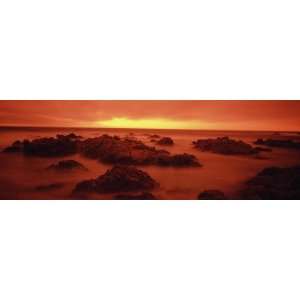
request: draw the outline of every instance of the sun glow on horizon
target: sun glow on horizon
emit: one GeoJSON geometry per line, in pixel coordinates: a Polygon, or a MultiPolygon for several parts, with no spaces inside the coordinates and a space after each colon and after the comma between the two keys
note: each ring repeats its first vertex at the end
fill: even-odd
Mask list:
{"type": "Polygon", "coordinates": [[[181,121],[169,119],[160,118],[142,119],[131,119],[124,117],[119,118],[113,118],[109,120],[105,120],[96,122],[98,126],[101,126],[111,128],[130,128],[151,129],[196,129],[200,127],[199,122],[195,121],[181,121]]]}

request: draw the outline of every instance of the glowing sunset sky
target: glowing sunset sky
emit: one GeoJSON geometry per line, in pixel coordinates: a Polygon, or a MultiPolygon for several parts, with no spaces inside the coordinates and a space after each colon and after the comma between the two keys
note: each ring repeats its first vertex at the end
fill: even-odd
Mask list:
{"type": "Polygon", "coordinates": [[[300,131],[300,101],[181,101],[129,101],[125,100],[111,101],[97,101],[43,100],[7,101],[1,100],[0,105],[0,126],[16,126],[93,127],[136,128],[159,128],[192,129],[251,130],[300,131]]]}

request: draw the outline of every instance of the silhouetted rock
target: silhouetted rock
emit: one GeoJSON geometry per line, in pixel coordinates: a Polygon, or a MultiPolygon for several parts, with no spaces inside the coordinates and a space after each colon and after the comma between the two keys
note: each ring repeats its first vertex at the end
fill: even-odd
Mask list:
{"type": "Polygon", "coordinates": [[[146,192],[138,194],[119,194],[114,196],[113,199],[116,200],[156,200],[155,196],[152,193],[146,192]]]}
{"type": "Polygon", "coordinates": [[[52,137],[48,138],[41,138],[35,139],[31,141],[25,139],[23,142],[19,141],[14,142],[12,145],[3,150],[6,152],[22,152],[26,155],[38,156],[45,157],[50,157],[63,156],[73,154],[77,152],[78,137],[73,134],[67,135],[59,135],[55,138],[52,137]]]}
{"type": "Polygon", "coordinates": [[[166,155],[162,155],[157,158],[157,164],[161,166],[165,166],[184,167],[198,167],[202,166],[197,159],[196,156],[190,154],[184,153],[185,154],[166,155]]]}
{"type": "Polygon", "coordinates": [[[183,165],[183,162],[186,162],[186,166],[198,166],[201,164],[197,163],[197,158],[193,156],[188,156],[187,154],[171,155],[168,151],[156,149],[155,147],[151,147],[138,140],[128,139],[129,138],[121,139],[118,137],[114,137],[107,135],[102,135],[101,137],[88,139],[80,143],[80,152],[84,155],[90,158],[97,159],[105,163],[122,164],[145,165],[149,164],[156,165],[166,165],[164,166],[173,165],[183,165]],[[168,163],[161,163],[161,161],[168,161],[168,163]]]}
{"type": "Polygon", "coordinates": [[[55,138],[51,137],[52,138],[45,138],[35,139],[31,141],[23,141],[23,151],[25,155],[29,155],[47,157],[63,156],[73,154],[77,152],[77,139],[67,136],[59,135],[55,138]]]}
{"type": "Polygon", "coordinates": [[[56,189],[62,188],[65,185],[62,183],[51,183],[53,184],[44,185],[40,185],[36,187],[36,190],[41,191],[50,191],[56,189]]]}
{"type": "Polygon", "coordinates": [[[286,148],[295,149],[300,149],[300,142],[296,142],[292,140],[288,139],[283,140],[273,139],[264,139],[266,140],[260,139],[258,139],[253,143],[257,145],[262,145],[272,147],[286,148]]]}
{"type": "Polygon", "coordinates": [[[157,142],[158,145],[164,145],[169,146],[174,144],[174,140],[173,142],[172,138],[168,137],[164,137],[159,140],[157,142]]]}
{"type": "Polygon", "coordinates": [[[121,139],[118,137],[114,137],[107,135],[102,135],[101,137],[88,139],[82,142],[80,146],[80,150],[82,154],[90,158],[98,159],[103,162],[107,163],[122,164],[144,164],[153,163],[156,157],[164,154],[168,154],[168,152],[163,150],[158,150],[153,147],[147,146],[140,141],[136,140],[128,139],[121,139]]]}
{"type": "Polygon", "coordinates": [[[198,200],[227,200],[227,198],[222,191],[216,190],[206,190],[202,192],[198,195],[198,200]]]}
{"type": "Polygon", "coordinates": [[[221,137],[223,138],[209,139],[201,139],[193,142],[194,146],[198,149],[205,151],[222,154],[227,155],[248,155],[257,154],[259,151],[250,145],[240,140],[239,141],[231,139],[227,137],[221,137]]]}
{"type": "Polygon", "coordinates": [[[74,134],[75,133],[71,133],[66,135],[58,134],[55,136],[59,139],[62,139],[63,138],[76,140],[84,138],[82,136],[74,134]]]}
{"type": "Polygon", "coordinates": [[[60,161],[56,164],[54,164],[50,165],[47,169],[49,170],[64,171],[65,171],[77,169],[78,170],[87,170],[87,168],[85,167],[80,163],[74,160],[62,160],[64,161],[60,161]]]}
{"type": "Polygon", "coordinates": [[[274,167],[265,168],[264,170],[260,172],[253,178],[246,183],[246,187],[241,193],[241,198],[244,199],[300,199],[300,165],[298,166],[290,167],[286,168],[274,167]]]}
{"type": "Polygon", "coordinates": [[[23,143],[20,141],[18,140],[16,141],[10,146],[4,149],[3,152],[8,153],[13,153],[22,152],[23,150],[23,143]]]}
{"type": "Polygon", "coordinates": [[[130,166],[115,166],[104,174],[95,179],[87,180],[81,182],[77,184],[74,190],[75,193],[82,192],[95,192],[100,193],[121,192],[142,191],[147,190],[151,190],[159,184],[153,179],[145,172],[134,167],[130,166]]]}

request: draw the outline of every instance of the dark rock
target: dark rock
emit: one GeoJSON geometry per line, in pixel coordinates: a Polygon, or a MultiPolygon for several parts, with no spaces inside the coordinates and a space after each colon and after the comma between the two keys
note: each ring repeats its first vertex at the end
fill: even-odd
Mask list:
{"type": "Polygon", "coordinates": [[[216,190],[206,190],[202,192],[198,195],[198,200],[227,200],[227,198],[222,191],[216,190]]]}
{"type": "Polygon", "coordinates": [[[153,147],[147,146],[140,141],[129,139],[121,139],[118,137],[113,137],[106,135],[102,135],[101,137],[88,139],[82,142],[80,146],[80,152],[84,155],[90,158],[97,159],[105,163],[124,164],[146,164],[153,163],[156,157],[164,154],[168,154],[168,152],[163,150],[158,150],[153,147]]]}
{"type": "Polygon", "coordinates": [[[159,140],[157,142],[158,145],[164,145],[169,146],[174,144],[174,141],[169,137],[164,137],[159,140]]]}
{"type": "Polygon", "coordinates": [[[45,157],[50,157],[63,156],[73,154],[77,152],[77,146],[79,141],[77,140],[81,137],[72,133],[68,135],[57,135],[56,138],[51,137],[49,138],[38,138],[31,141],[25,140],[22,142],[18,141],[14,142],[11,146],[5,149],[4,152],[22,152],[26,155],[38,156],[45,157]]]}
{"type": "Polygon", "coordinates": [[[73,154],[77,152],[77,140],[69,136],[57,135],[56,139],[52,137],[50,138],[43,138],[37,139],[30,141],[23,141],[23,151],[25,155],[29,155],[46,157],[50,157],[63,156],[73,154]]]}
{"type": "Polygon", "coordinates": [[[190,154],[184,153],[185,154],[166,155],[162,155],[157,158],[157,164],[161,166],[165,166],[184,167],[189,167],[187,166],[194,167],[198,167],[202,166],[197,159],[196,156],[190,154]]]}
{"type": "Polygon", "coordinates": [[[55,136],[59,139],[75,139],[73,140],[81,139],[82,137],[82,136],[74,134],[75,133],[71,133],[66,135],[58,134],[55,136]]]}
{"type": "Polygon", "coordinates": [[[60,161],[56,164],[53,164],[46,168],[49,170],[64,171],[65,171],[77,169],[80,170],[87,170],[87,168],[85,167],[80,163],[74,160],[62,160],[64,161],[60,161]]]}
{"type": "Polygon", "coordinates": [[[273,139],[266,139],[264,140],[262,139],[258,139],[253,143],[257,145],[262,145],[272,147],[286,148],[293,149],[300,149],[300,142],[296,142],[292,140],[288,139],[283,140],[273,139]]]}
{"type": "Polygon", "coordinates": [[[40,185],[36,187],[36,190],[41,191],[48,191],[61,188],[65,185],[62,183],[51,183],[53,184],[44,185],[40,185]]]}
{"type": "Polygon", "coordinates": [[[231,139],[227,137],[221,137],[223,138],[210,139],[206,139],[198,140],[193,142],[195,148],[205,151],[222,154],[227,155],[236,155],[234,154],[243,155],[248,155],[257,154],[258,152],[259,151],[250,145],[240,140],[239,141],[231,139]]]}
{"type": "Polygon", "coordinates": [[[147,192],[143,192],[145,193],[135,194],[119,194],[114,196],[113,199],[114,200],[156,200],[155,196],[151,193],[147,192]]]}
{"type": "Polygon", "coordinates": [[[8,153],[13,153],[22,152],[23,148],[23,143],[20,141],[18,140],[16,141],[10,146],[4,149],[3,152],[8,153]]]}
{"type": "Polygon", "coordinates": [[[95,179],[87,180],[81,182],[76,185],[74,192],[95,192],[99,193],[122,192],[140,191],[146,190],[150,190],[158,186],[158,183],[153,179],[145,172],[134,167],[130,166],[115,166],[104,174],[95,179]]]}
{"type": "Polygon", "coordinates": [[[241,198],[244,199],[292,199],[300,199],[300,166],[295,166],[286,168],[274,167],[266,168],[260,172],[253,178],[247,182],[245,188],[241,192],[241,198]]]}
{"type": "Polygon", "coordinates": [[[171,155],[168,151],[156,149],[155,147],[151,147],[138,140],[128,139],[126,138],[122,139],[105,135],[100,136],[102,137],[88,139],[80,143],[80,152],[84,155],[90,158],[97,159],[105,163],[120,164],[147,165],[151,164],[154,165],[162,165],[169,166],[183,165],[183,162],[186,162],[186,166],[199,166],[196,156],[188,156],[187,154],[171,155]],[[167,161],[167,163],[161,163],[161,161],[167,161]]]}

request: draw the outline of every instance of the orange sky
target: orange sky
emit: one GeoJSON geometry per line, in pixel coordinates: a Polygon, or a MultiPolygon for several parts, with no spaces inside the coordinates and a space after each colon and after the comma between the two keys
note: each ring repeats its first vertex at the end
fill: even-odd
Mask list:
{"type": "Polygon", "coordinates": [[[112,127],[145,128],[205,129],[236,130],[251,130],[300,131],[300,101],[217,101],[213,100],[209,101],[129,101],[125,100],[111,101],[102,101],[38,100],[8,101],[0,100],[0,125],[48,126],[85,127],[112,127]]]}

